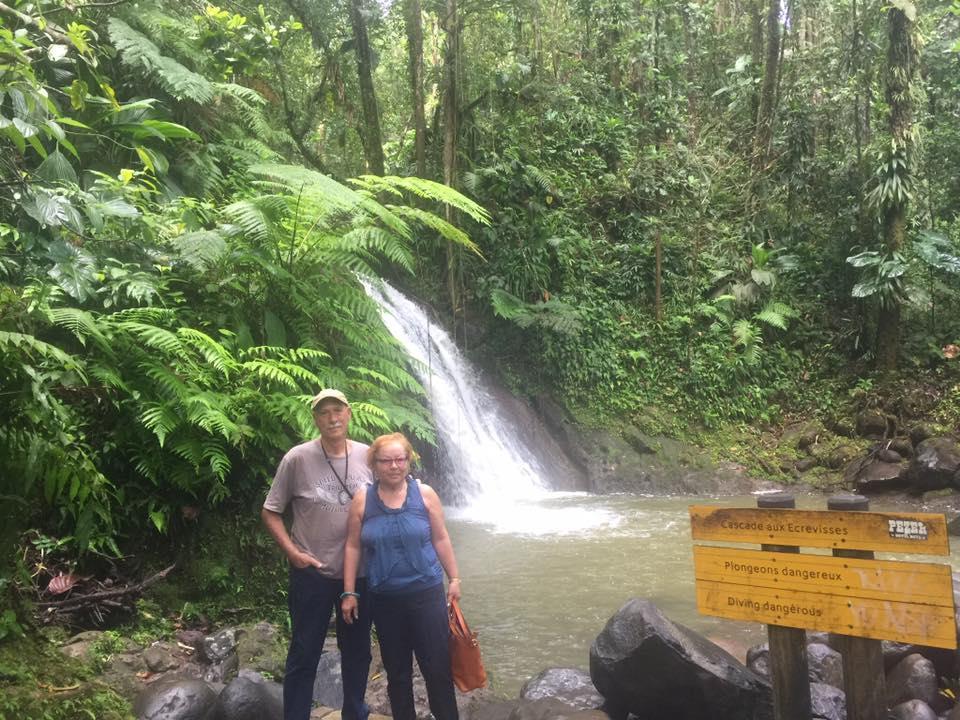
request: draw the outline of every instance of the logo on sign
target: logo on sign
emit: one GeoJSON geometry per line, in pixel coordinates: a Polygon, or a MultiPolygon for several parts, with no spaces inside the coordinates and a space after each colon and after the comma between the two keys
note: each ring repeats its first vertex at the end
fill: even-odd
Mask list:
{"type": "Polygon", "coordinates": [[[896,519],[888,519],[889,536],[893,538],[919,540],[926,540],[928,536],[927,527],[925,523],[916,520],[896,519]]]}

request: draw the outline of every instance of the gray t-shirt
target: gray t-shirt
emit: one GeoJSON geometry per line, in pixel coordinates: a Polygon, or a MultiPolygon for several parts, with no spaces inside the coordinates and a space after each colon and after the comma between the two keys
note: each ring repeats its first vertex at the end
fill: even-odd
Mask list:
{"type": "MultiPolygon", "coordinates": [[[[281,460],[263,507],[277,513],[283,513],[289,504],[292,508],[291,539],[297,546],[311,554],[324,564],[320,574],[335,578],[343,578],[343,558],[348,516],[351,500],[324,457],[319,439],[300,444],[289,450],[281,460]]],[[[351,493],[355,493],[373,479],[366,462],[367,445],[348,440],[348,457],[330,457],[330,462],[351,493]]]]}

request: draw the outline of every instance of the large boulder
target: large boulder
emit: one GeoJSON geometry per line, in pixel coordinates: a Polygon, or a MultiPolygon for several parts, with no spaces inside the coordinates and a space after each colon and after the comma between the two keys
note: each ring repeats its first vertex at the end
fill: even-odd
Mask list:
{"type": "Polygon", "coordinates": [[[212,710],[217,697],[213,690],[203,681],[190,679],[180,679],[169,681],[161,681],[150,686],[139,695],[134,705],[134,712],[138,720],[207,720],[212,710]]]}
{"type": "Polygon", "coordinates": [[[815,682],[810,684],[811,714],[813,718],[820,720],[845,720],[846,716],[845,693],[840,689],[828,684],[815,682]]]}
{"type": "Polygon", "coordinates": [[[521,689],[520,698],[528,700],[535,700],[543,698],[555,698],[574,708],[581,710],[589,710],[600,708],[605,700],[597,691],[588,672],[577,668],[549,668],[527,681],[521,689]]]}
{"type": "Polygon", "coordinates": [[[886,689],[888,706],[892,707],[911,700],[920,700],[929,705],[937,703],[939,691],[937,672],[932,662],[918,653],[914,653],[904,658],[886,675],[886,689]]]}
{"type": "Polygon", "coordinates": [[[607,623],[592,645],[590,652],[590,674],[596,688],[607,700],[606,710],[617,720],[631,713],[640,717],[656,716],[676,720],[757,720],[772,717],[771,690],[768,682],[749,670],[731,655],[695,632],[670,621],[649,601],[635,598],[628,601],[607,623]]]}
{"type": "Polygon", "coordinates": [[[945,437],[937,437],[927,439],[918,444],[914,455],[906,472],[906,477],[912,487],[921,492],[951,487],[960,487],[960,448],[955,440],[945,437]]]}
{"type": "Polygon", "coordinates": [[[842,658],[840,653],[823,643],[811,643],[807,645],[808,673],[811,682],[822,683],[840,689],[844,688],[842,658]]]}
{"type": "Polygon", "coordinates": [[[938,720],[938,716],[930,706],[922,701],[914,699],[894,706],[890,711],[888,716],[889,720],[938,720]]]}
{"type": "Polygon", "coordinates": [[[283,692],[280,683],[266,681],[259,673],[248,670],[241,670],[238,676],[223,689],[218,697],[213,709],[211,720],[283,720],[283,692]]]}
{"type": "Polygon", "coordinates": [[[343,704],[343,687],[341,669],[340,654],[339,650],[327,650],[322,653],[318,664],[313,693],[313,702],[332,708],[341,708],[343,704]]]}

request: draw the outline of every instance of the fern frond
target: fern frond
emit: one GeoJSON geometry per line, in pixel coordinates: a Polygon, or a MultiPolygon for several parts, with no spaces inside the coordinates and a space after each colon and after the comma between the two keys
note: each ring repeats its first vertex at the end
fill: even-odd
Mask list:
{"type": "Polygon", "coordinates": [[[380,254],[396,265],[411,273],[414,271],[414,260],[411,252],[404,241],[388,231],[377,227],[366,226],[353,229],[336,240],[334,247],[343,250],[355,252],[361,249],[375,252],[380,254]]]}
{"type": "Polygon", "coordinates": [[[243,363],[242,369],[249,372],[254,376],[272,382],[278,383],[293,390],[299,389],[295,379],[286,372],[274,362],[257,360],[254,360],[243,363]]]}
{"type": "Polygon", "coordinates": [[[375,193],[386,191],[396,194],[401,190],[409,192],[419,198],[444,204],[464,213],[480,224],[488,225],[490,221],[490,215],[483,207],[446,185],[430,180],[413,176],[387,176],[381,177],[369,175],[365,175],[349,182],[362,183],[364,187],[375,193]]]}
{"type": "Polygon", "coordinates": [[[158,441],[158,445],[162,448],[168,435],[180,425],[182,419],[168,405],[148,402],[147,407],[140,415],[140,422],[154,434],[158,441]]]}
{"type": "Polygon", "coordinates": [[[246,237],[257,244],[266,240],[276,229],[280,221],[288,211],[287,199],[278,195],[264,195],[252,199],[235,202],[223,208],[222,213],[224,217],[241,229],[246,237]]]}
{"type": "Polygon", "coordinates": [[[85,378],[81,361],[77,358],[55,346],[40,340],[32,335],[5,331],[0,331],[0,349],[7,351],[13,348],[29,353],[34,353],[42,357],[57,361],[63,368],[73,370],[85,378]]]}
{"type": "Polygon", "coordinates": [[[225,376],[228,376],[231,370],[236,368],[237,364],[230,352],[221,344],[201,331],[190,328],[180,328],[177,332],[178,337],[186,344],[200,353],[209,364],[225,376]]]}
{"type": "Polygon", "coordinates": [[[387,205],[388,209],[398,216],[417,222],[433,230],[449,241],[464,247],[482,258],[482,254],[478,246],[461,230],[445,220],[434,214],[415,207],[387,205]]]}
{"type": "Polygon", "coordinates": [[[186,355],[184,346],[175,334],[164,328],[131,320],[126,320],[116,324],[119,328],[136,336],[147,346],[161,351],[171,356],[182,357],[186,355]]]}
{"type": "Polygon", "coordinates": [[[171,243],[178,252],[182,260],[196,269],[202,271],[207,269],[221,257],[226,248],[226,240],[222,232],[218,230],[203,230],[185,233],[171,239],[171,243]]]}
{"type": "Polygon", "coordinates": [[[111,347],[109,341],[99,328],[96,318],[90,313],[79,308],[70,307],[62,308],[48,308],[47,314],[53,324],[68,330],[74,335],[81,344],[85,346],[88,338],[94,338],[98,346],[111,353],[111,347]]]}
{"type": "Polygon", "coordinates": [[[192,71],[172,58],[163,55],[152,41],[117,17],[111,17],[108,22],[108,32],[111,40],[118,51],[122,62],[129,67],[140,70],[172,96],[180,100],[186,99],[199,104],[208,104],[214,99],[214,87],[206,78],[192,71]]]}

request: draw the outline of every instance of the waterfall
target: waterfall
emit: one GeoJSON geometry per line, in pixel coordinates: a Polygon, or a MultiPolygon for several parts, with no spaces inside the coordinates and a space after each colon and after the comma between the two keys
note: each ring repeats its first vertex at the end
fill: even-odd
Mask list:
{"type": "Polygon", "coordinates": [[[430,320],[426,311],[385,282],[376,286],[366,283],[367,293],[379,304],[384,323],[391,333],[420,365],[417,370],[421,382],[428,393],[440,444],[445,451],[448,466],[442,469],[454,480],[451,484],[457,491],[456,503],[480,512],[486,507],[494,511],[523,500],[531,500],[545,495],[544,471],[532,452],[518,440],[519,433],[481,384],[478,372],[463,356],[448,333],[430,320]]]}

